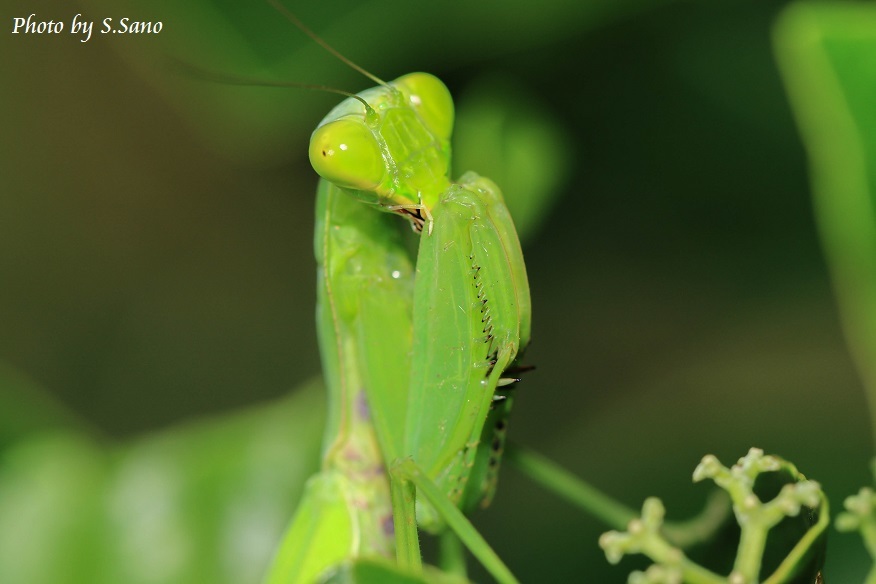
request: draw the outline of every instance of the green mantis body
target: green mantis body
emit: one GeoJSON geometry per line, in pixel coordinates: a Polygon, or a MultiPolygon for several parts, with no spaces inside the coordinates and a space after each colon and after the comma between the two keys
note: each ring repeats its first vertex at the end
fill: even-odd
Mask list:
{"type": "MultiPolygon", "coordinates": [[[[367,105],[350,98],[333,110],[314,133],[309,156],[322,177],[318,218],[323,234],[317,254],[322,262],[318,316],[326,371],[338,381],[329,393],[348,407],[333,408],[335,412],[367,411],[375,432],[385,465],[408,456],[456,504],[478,501],[494,483],[494,472],[479,471],[479,484],[467,484],[474,468],[497,467],[501,440],[492,441],[492,428],[487,428],[492,451],[478,447],[502,374],[529,339],[530,302],[522,256],[513,225],[496,186],[470,172],[458,183],[449,182],[449,142],[453,113],[449,92],[438,79],[420,72],[359,94],[367,105]],[[414,272],[396,225],[389,229],[385,217],[374,213],[367,205],[405,215],[415,227],[424,228],[414,272]],[[351,384],[357,368],[360,385],[351,384]]],[[[425,528],[438,531],[443,524],[428,505],[420,505],[419,524],[425,528]]],[[[343,435],[339,425],[328,428],[331,436],[343,435]]]]}
{"type": "MultiPolygon", "coordinates": [[[[466,510],[490,500],[495,484],[510,399],[498,390],[507,381],[502,376],[529,341],[530,299],[520,245],[499,189],[489,180],[468,172],[456,183],[449,181],[449,142],[454,108],[447,87],[431,75],[416,72],[343,101],[323,120],[311,139],[310,158],[319,175],[315,246],[319,272],[317,321],[330,404],[322,471],[313,484],[339,495],[322,501],[326,513],[334,516],[345,544],[336,547],[335,555],[389,555],[397,543],[400,564],[417,571],[416,524],[435,533],[446,529],[445,502],[466,510]],[[392,214],[402,215],[421,233],[415,264],[404,236],[404,223],[392,214]],[[445,500],[418,501],[414,519],[411,481],[445,500]]],[[[303,530],[300,510],[296,525],[303,530]]]]}

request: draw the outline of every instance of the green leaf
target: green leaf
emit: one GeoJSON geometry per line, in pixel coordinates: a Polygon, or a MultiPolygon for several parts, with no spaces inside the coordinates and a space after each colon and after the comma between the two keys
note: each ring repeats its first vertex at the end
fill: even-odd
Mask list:
{"type": "Polygon", "coordinates": [[[260,581],[297,503],[306,480],[317,468],[323,420],[324,398],[322,384],[314,381],[282,401],[206,420],[198,420],[119,445],[105,445],[72,431],[46,432],[8,447],[0,460],[0,582],[15,584],[110,584],[124,581],[129,584],[210,582],[214,584],[254,584],[260,581]]]}
{"type": "Polygon", "coordinates": [[[65,407],[34,381],[5,362],[0,361],[0,450],[16,441],[50,430],[58,430],[62,428],[82,431],[91,430],[86,423],[65,407]]]}
{"type": "Polygon", "coordinates": [[[774,41],[777,59],[809,159],[810,173],[817,220],[848,340],[870,398],[871,420],[876,420],[876,342],[876,106],[876,5],[869,3],[798,2],[786,9],[775,28],[774,41]]]}
{"type": "Polygon", "coordinates": [[[571,140],[555,117],[522,87],[509,79],[491,78],[479,82],[462,94],[458,100],[453,147],[455,175],[474,169],[480,175],[488,177],[499,185],[521,240],[532,237],[556,201],[569,176],[571,167],[571,140]]]}

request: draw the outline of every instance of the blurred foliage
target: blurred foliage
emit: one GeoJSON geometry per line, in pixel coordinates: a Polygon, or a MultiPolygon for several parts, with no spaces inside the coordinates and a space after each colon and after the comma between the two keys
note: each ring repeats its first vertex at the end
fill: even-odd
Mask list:
{"type": "Polygon", "coordinates": [[[571,171],[571,137],[564,132],[558,121],[533,98],[528,96],[525,88],[508,80],[495,78],[480,80],[460,97],[462,107],[458,108],[453,143],[454,168],[460,173],[471,170],[490,178],[499,185],[514,220],[520,239],[525,244],[533,235],[552,208],[571,171]]]}
{"type": "Polygon", "coordinates": [[[56,432],[63,429],[74,431],[95,431],[83,421],[56,401],[53,397],[27,377],[6,363],[0,361],[0,452],[14,443],[45,432],[56,432]]]}
{"type": "MultiPolygon", "coordinates": [[[[843,327],[868,397],[871,427],[876,423],[876,106],[876,4],[858,2],[854,3],[800,2],[785,11],[775,30],[776,53],[808,157],[818,225],[843,321],[843,327]]],[[[853,526],[861,530],[869,553],[873,554],[872,510],[867,499],[869,490],[863,489],[858,500],[850,496],[845,503],[847,510],[838,521],[838,525],[848,531],[853,526]]],[[[876,582],[876,566],[868,572],[867,582],[876,582]]]]}
{"type": "MultiPolygon", "coordinates": [[[[46,19],[126,17],[164,21],[165,31],[153,37],[95,35],[87,44],[65,35],[0,35],[0,128],[0,356],[11,365],[0,386],[3,455],[0,495],[0,581],[163,581],[256,581],[270,553],[270,534],[279,534],[316,463],[323,396],[312,385],[277,405],[234,411],[281,395],[318,372],[313,315],[312,204],[316,181],[303,155],[309,132],[336,98],[292,90],[219,86],[174,74],[167,62],[179,59],[209,71],[361,89],[367,83],[308,41],[264,3],[79,0],[60,6],[12,0],[0,9],[5,20],[33,13],[46,19]],[[167,427],[190,416],[226,411],[222,418],[167,427]]],[[[836,501],[865,482],[872,449],[861,387],[845,350],[811,213],[805,162],[772,58],[768,34],[784,0],[495,2],[424,5],[387,1],[288,5],[338,49],[385,79],[420,68],[435,73],[460,97],[490,78],[512,79],[509,97],[559,120],[569,140],[556,145],[574,163],[563,198],[525,250],[535,309],[534,342],[526,357],[539,367],[520,388],[511,434],[629,503],[655,494],[684,516],[699,509],[706,492],[678,486],[704,451],[726,458],[755,444],[794,462],[836,501]]],[[[507,471],[492,509],[476,517],[479,528],[522,580],[623,582],[636,561],[609,568],[595,542],[604,528],[507,471]]],[[[857,541],[833,538],[825,573],[827,582],[860,582],[870,563],[857,541]]],[[[472,117],[461,102],[459,120],[467,127],[495,113],[472,96],[472,117]]],[[[470,168],[500,181],[521,166],[487,171],[478,160],[470,168]]],[[[526,134],[528,119],[505,118],[503,129],[526,134]]]]}
{"type": "Polygon", "coordinates": [[[836,294],[843,314],[843,325],[869,396],[872,422],[876,422],[876,106],[876,6],[868,3],[831,3],[805,2],[786,10],[776,32],[777,54],[808,155],[819,230],[827,256],[836,294]]]}
{"type": "Polygon", "coordinates": [[[306,479],[317,469],[324,397],[320,383],[309,383],[287,399],[219,418],[195,421],[121,445],[106,444],[83,433],[47,432],[3,450],[0,471],[0,581],[7,583],[49,584],[84,583],[259,582],[300,496],[306,479]]]}

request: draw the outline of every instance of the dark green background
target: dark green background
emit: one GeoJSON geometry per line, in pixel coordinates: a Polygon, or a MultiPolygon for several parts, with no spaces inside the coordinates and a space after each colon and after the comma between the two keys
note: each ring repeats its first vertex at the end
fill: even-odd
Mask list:
{"type": "MultiPolygon", "coordinates": [[[[822,482],[835,507],[867,480],[870,443],[864,395],[844,345],[812,218],[805,160],[771,54],[770,28],[784,1],[645,2],[451,3],[422,6],[388,1],[289,6],[340,50],[385,79],[418,69],[438,74],[456,95],[484,76],[500,72],[523,85],[549,108],[568,130],[574,163],[566,191],[525,251],[534,304],[533,343],[526,359],[539,367],[520,385],[512,425],[513,440],[537,448],[634,507],[650,494],[664,497],[671,517],[694,513],[708,490],[688,478],[701,455],[712,452],[728,464],[755,445],[794,461],[805,475],[822,482]]],[[[313,320],[315,279],[311,242],[315,177],[305,158],[308,133],[337,99],[296,90],[261,90],[192,82],[170,72],[172,58],[217,71],[361,89],[370,84],[325,54],[262,2],[237,3],[35,2],[11,1],[0,12],[0,356],[113,438],[125,439],[205,413],[222,413],[283,394],[320,372],[313,320]],[[164,21],[160,36],[94,37],[87,44],[70,35],[10,35],[12,17],[31,14],[68,22],[78,11],[94,21],[110,15],[164,21]]],[[[523,581],[625,582],[627,569],[609,568],[595,542],[603,528],[508,470],[492,510],[477,516],[478,525],[523,581]]],[[[833,534],[829,547],[828,582],[860,581],[868,561],[856,536],[833,534]]]]}

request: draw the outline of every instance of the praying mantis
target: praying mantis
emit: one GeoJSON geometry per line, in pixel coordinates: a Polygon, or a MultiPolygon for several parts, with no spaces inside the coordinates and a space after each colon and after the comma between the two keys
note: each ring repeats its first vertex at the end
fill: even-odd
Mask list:
{"type": "MultiPolygon", "coordinates": [[[[462,543],[499,583],[518,581],[463,514],[489,503],[495,491],[512,397],[508,391],[531,333],[531,303],[526,271],[516,229],[496,184],[470,171],[455,182],[450,180],[450,140],[455,112],[449,90],[435,76],[416,72],[387,83],[355,65],[326,44],[283,7],[271,1],[292,23],[378,86],[347,97],[320,122],[310,139],[309,158],[319,176],[314,244],[318,270],[317,327],[329,404],[321,471],[311,479],[265,581],[269,584],[318,581],[362,558],[389,560],[379,567],[429,581],[451,575],[465,577],[462,543]],[[422,566],[417,527],[441,536],[441,575],[422,566]],[[416,259],[404,236],[418,233],[416,259]]],[[[537,481],[613,526],[624,526],[637,514],[574,479],[541,458],[518,450],[512,460],[537,481]]]]}
{"type": "MultiPolygon", "coordinates": [[[[394,549],[399,568],[416,575],[422,571],[416,526],[435,533],[452,531],[501,583],[517,580],[461,513],[489,502],[494,493],[511,399],[506,388],[518,379],[505,374],[514,369],[530,338],[531,303],[524,262],[514,225],[496,184],[471,172],[454,182],[449,179],[453,102],[447,87],[433,75],[415,72],[388,83],[364,71],[378,86],[348,97],[328,114],[311,136],[310,161],[321,178],[317,192],[315,246],[318,269],[318,335],[330,404],[321,472],[311,480],[267,582],[310,582],[339,561],[360,556],[392,557],[394,549]],[[420,237],[415,263],[400,230],[406,222],[420,237]]],[[[462,566],[459,546],[446,544],[456,558],[448,562],[462,566]]],[[[276,6],[310,35],[294,16],[276,6]]]]}
{"type": "MultiPolygon", "coordinates": [[[[405,222],[422,221],[420,239],[439,233],[440,209],[426,207],[426,197],[417,196],[389,204],[401,218],[379,212],[359,200],[344,204],[347,193],[338,186],[335,193],[327,192],[321,203],[321,252],[323,272],[335,270],[339,278],[350,275],[346,296],[342,292],[344,281],[324,275],[319,282],[326,287],[320,322],[330,322],[330,327],[320,330],[328,359],[338,364],[333,374],[344,382],[331,385],[333,402],[326,445],[324,469],[313,480],[296,523],[309,528],[305,536],[283,550],[299,551],[314,579],[345,560],[358,557],[393,557],[396,548],[395,533],[390,530],[393,504],[389,477],[393,462],[383,455],[380,434],[401,433],[386,442],[391,446],[401,444],[401,455],[408,455],[409,444],[425,444],[422,438],[408,439],[409,405],[392,392],[378,395],[386,398],[379,408],[364,390],[374,386],[402,388],[398,393],[404,398],[411,389],[412,359],[403,356],[414,347],[413,323],[420,311],[414,311],[416,265],[404,244],[405,222]],[[351,265],[364,265],[375,271],[347,274],[351,265]],[[344,213],[361,218],[354,232],[344,231],[353,224],[344,213]],[[342,318],[354,312],[363,320],[350,323],[342,318]],[[370,384],[389,376],[401,383],[370,384]],[[403,402],[405,412],[394,415],[392,408],[403,402]],[[378,421],[402,420],[400,426],[388,422],[383,430],[378,421]],[[375,338],[389,340],[376,346],[366,341],[375,338]],[[357,246],[345,245],[359,237],[357,246]],[[339,232],[351,235],[346,240],[339,232]]],[[[483,428],[495,429],[508,401],[493,401],[483,428]]],[[[436,508],[421,504],[421,514],[449,523],[436,508]]],[[[399,516],[404,512],[406,475],[399,471],[401,502],[399,516]]],[[[490,485],[470,469],[467,484],[490,485]]],[[[293,565],[295,556],[280,554],[278,565],[291,558],[287,566],[293,565]]],[[[419,450],[410,455],[419,463],[428,457],[419,450]]],[[[478,488],[466,492],[474,499],[488,490],[478,488]]],[[[411,565],[418,559],[411,553],[400,557],[411,565]]],[[[478,447],[490,446],[482,431],[478,447]]],[[[451,497],[439,489],[440,501],[451,497]]],[[[490,458],[480,458],[488,462],[482,476],[486,477],[490,458]]],[[[462,496],[462,507],[470,498],[462,496]]],[[[424,425],[420,432],[431,431],[424,425]]]]}
{"type": "MultiPolygon", "coordinates": [[[[463,544],[499,583],[514,583],[517,579],[466,518],[464,513],[488,505],[495,491],[512,397],[509,391],[530,338],[531,302],[525,265],[515,227],[498,187],[490,180],[468,171],[455,182],[450,179],[450,141],[454,116],[453,101],[444,83],[428,73],[412,73],[387,83],[347,60],[273,0],[268,0],[305,33],[378,85],[346,98],[326,116],[311,135],[309,161],[319,175],[314,244],[317,263],[317,329],[329,404],[321,470],[310,481],[264,582],[270,584],[324,581],[383,582],[394,576],[405,582],[466,581],[463,544]],[[442,573],[422,565],[417,528],[440,535],[442,573]],[[417,242],[415,258],[408,238],[412,231],[417,242]]],[[[516,449],[511,460],[539,483],[612,526],[625,526],[636,514],[538,456],[516,449]]],[[[703,517],[711,530],[714,514],[703,517]]]]}

